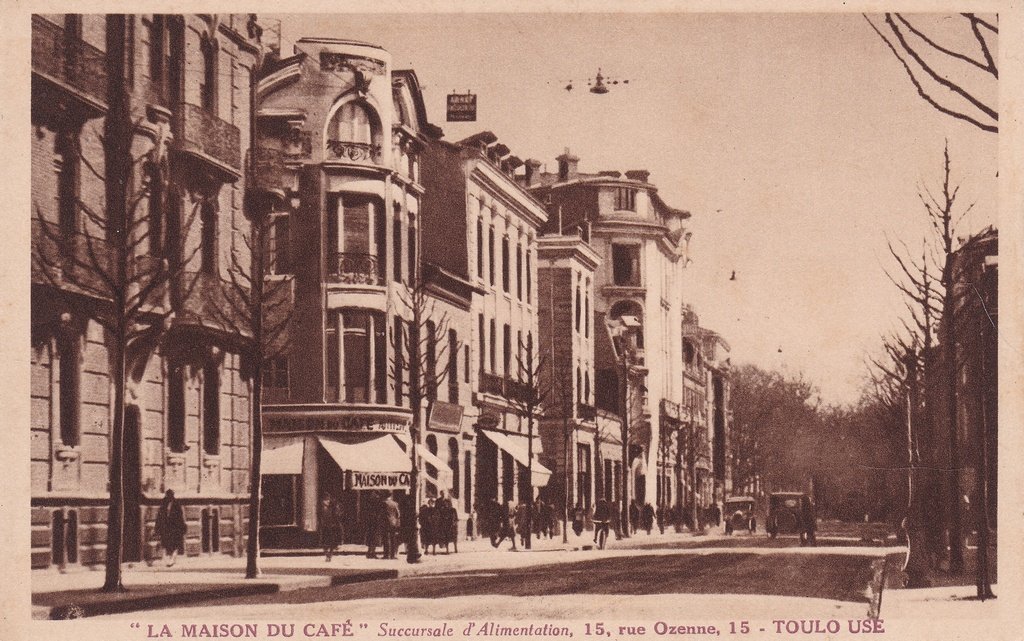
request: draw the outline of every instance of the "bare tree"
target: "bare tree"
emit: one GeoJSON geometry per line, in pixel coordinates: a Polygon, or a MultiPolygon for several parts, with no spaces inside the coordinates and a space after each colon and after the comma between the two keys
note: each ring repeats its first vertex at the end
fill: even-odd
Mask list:
{"type": "MultiPolygon", "coordinates": [[[[183,258],[178,247],[168,261],[149,252],[157,228],[144,205],[167,196],[170,184],[161,141],[146,154],[132,155],[140,122],[133,121],[126,86],[125,17],[108,16],[107,37],[108,106],[102,138],[104,165],[102,171],[78,151],[77,160],[105,186],[105,211],[97,211],[79,198],[73,203],[76,220],[81,220],[83,229],[69,230],[46,220],[38,207],[35,215],[39,241],[33,244],[32,259],[36,272],[68,309],[80,317],[93,320],[104,329],[113,397],[109,475],[110,500],[108,513],[104,592],[123,591],[122,576],[124,513],[124,435],[126,390],[130,371],[143,366],[156,347],[174,310],[168,301],[172,287],[180,297],[188,297],[196,283],[181,270],[198,250],[183,258]]],[[[198,202],[189,217],[173,233],[189,228],[199,209],[198,202]]],[[[163,207],[164,202],[153,202],[153,207],[163,207]]]]}
{"type": "Polygon", "coordinates": [[[279,263],[288,259],[282,253],[287,245],[275,236],[274,197],[267,193],[259,193],[253,190],[246,197],[248,225],[246,230],[234,230],[243,251],[232,251],[223,294],[212,305],[214,319],[229,333],[238,337],[245,368],[250,378],[250,411],[252,436],[251,445],[249,515],[245,578],[257,578],[260,574],[258,563],[261,500],[262,412],[264,376],[268,366],[287,352],[289,344],[287,331],[291,318],[291,295],[292,279],[288,277],[269,279],[275,260],[279,263]]]}
{"type": "MultiPolygon", "coordinates": [[[[447,339],[449,320],[446,312],[436,314],[435,299],[430,295],[429,284],[420,274],[409,276],[412,282],[406,291],[399,291],[398,298],[407,315],[401,331],[394,333],[391,338],[392,352],[390,363],[390,373],[398,395],[407,392],[413,414],[410,429],[410,456],[412,515],[417,521],[419,510],[419,459],[417,449],[423,429],[423,415],[429,413],[440,386],[447,379],[450,369],[447,365],[449,359],[457,358],[458,346],[451,354],[447,339]]],[[[413,534],[407,542],[407,562],[417,563],[421,556],[414,523],[411,527],[413,534]]]]}
{"type": "Polygon", "coordinates": [[[526,530],[525,549],[531,549],[533,526],[533,482],[534,440],[538,422],[543,412],[543,408],[551,393],[550,387],[541,383],[544,379],[542,373],[546,368],[545,356],[536,357],[532,334],[528,334],[527,341],[518,340],[516,360],[517,368],[517,376],[515,380],[505,380],[506,398],[519,416],[527,420],[528,462],[527,469],[528,485],[526,494],[529,498],[526,509],[526,530]]]}
{"type": "Polygon", "coordinates": [[[865,19],[901,65],[921,98],[937,111],[970,124],[986,132],[998,133],[998,111],[984,98],[979,96],[977,85],[981,82],[998,80],[998,69],[993,51],[998,34],[997,20],[990,21],[972,13],[965,13],[957,15],[962,31],[968,30],[976,51],[960,50],[940,44],[936,35],[927,33],[901,13],[885,13],[882,18],[883,26],[876,25],[875,21],[864,14],[865,19]],[[946,67],[958,66],[956,80],[951,79],[946,67]]]}
{"type": "MultiPolygon", "coordinates": [[[[950,155],[947,142],[943,156],[943,177],[937,195],[924,185],[919,188],[918,197],[924,208],[930,229],[919,258],[913,257],[907,245],[889,243],[889,249],[900,271],[886,274],[904,295],[910,321],[902,320],[902,338],[890,337],[884,344],[888,358],[888,367],[878,359],[872,363],[877,373],[876,391],[891,396],[895,391],[907,395],[911,468],[918,464],[923,470],[943,470],[945,482],[935,474],[924,474],[911,496],[910,512],[930,521],[930,534],[937,537],[935,520],[940,513],[945,513],[949,542],[949,566],[952,573],[963,572],[964,548],[959,470],[961,458],[957,421],[959,364],[957,356],[956,311],[958,305],[953,280],[954,257],[960,243],[957,239],[957,226],[972,209],[973,204],[960,208],[957,202],[960,186],[952,184],[950,155]],[[947,421],[946,444],[940,442],[938,428],[940,420],[947,421]],[[906,389],[899,389],[899,377],[905,378],[906,389]],[[944,484],[945,497],[939,496],[944,484]]],[[[933,537],[928,546],[933,556],[940,555],[943,542],[933,537]]]]}

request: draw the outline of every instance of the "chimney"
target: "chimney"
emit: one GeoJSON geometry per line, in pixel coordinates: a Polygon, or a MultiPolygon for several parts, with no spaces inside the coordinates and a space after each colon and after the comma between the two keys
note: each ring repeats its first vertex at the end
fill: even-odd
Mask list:
{"type": "Polygon", "coordinates": [[[533,187],[539,184],[540,169],[542,164],[539,160],[533,159],[527,159],[525,162],[525,186],[528,188],[533,187]]]}
{"type": "Polygon", "coordinates": [[[650,172],[646,170],[629,170],[625,172],[626,177],[632,180],[647,183],[649,178],[650,172]]]}
{"type": "Polygon", "coordinates": [[[558,180],[562,182],[576,177],[578,173],[578,166],[579,158],[571,154],[567,147],[564,153],[556,158],[558,165],[558,180]]]}

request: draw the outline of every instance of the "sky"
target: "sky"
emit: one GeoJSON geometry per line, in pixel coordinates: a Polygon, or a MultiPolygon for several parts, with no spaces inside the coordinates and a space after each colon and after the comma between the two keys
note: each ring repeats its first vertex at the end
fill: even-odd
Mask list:
{"type": "MultiPolygon", "coordinates": [[[[391,53],[395,68],[414,68],[423,87],[428,116],[452,141],[489,129],[520,158],[535,158],[554,168],[554,158],[568,148],[580,158],[580,171],[647,169],[668,204],[692,212],[691,263],[681,287],[705,326],[716,330],[730,343],[732,363],[750,363],[803,376],[818,387],[825,403],[855,402],[866,374],[865,357],[880,352],[880,337],[897,328],[903,302],[883,270],[895,267],[886,247],[887,237],[919,247],[928,226],[917,190],[938,187],[942,176],[942,149],[948,139],[954,181],[960,184],[960,202],[975,206],[958,228],[963,236],[996,222],[997,136],[939,114],[919,99],[903,70],[860,14],[399,14],[291,15],[260,15],[264,25],[280,20],[284,56],[302,36],[332,36],[380,44],[391,53]],[[476,123],[445,123],[445,95],[454,91],[478,94],[476,123]],[[606,76],[629,81],[600,96],[586,92],[586,81],[599,70],[606,76]]],[[[917,18],[948,45],[963,44],[955,20],[925,15],[917,18]]],[[[994,102],[995,86],[975,85],[994,102]]]]}

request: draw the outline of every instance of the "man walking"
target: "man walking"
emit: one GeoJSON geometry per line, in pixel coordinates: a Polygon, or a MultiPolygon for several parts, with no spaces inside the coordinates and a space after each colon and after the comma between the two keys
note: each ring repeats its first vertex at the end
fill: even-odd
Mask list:
{"type": "Polygon", "coordinates": [[[397,559],[398,538],[401,525],[401,517],[399,505],[390,493],[384,503],[383,517],[384,517],[382,524],[384,531],[384,556],[388,559],[397,559]]]}

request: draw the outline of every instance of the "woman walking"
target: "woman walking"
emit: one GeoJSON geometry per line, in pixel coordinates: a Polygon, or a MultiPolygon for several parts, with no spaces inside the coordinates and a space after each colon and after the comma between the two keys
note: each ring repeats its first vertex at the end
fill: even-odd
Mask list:
{"type": "Polygon", "coordinates": [[[325,555],[325,561],[330,562],[335,551],[342,539],[342,530],[340,510],[338,505],[332,498],[330,494],[325,493],[321,500],[318,516],[319,520],[319,530],[321,542],[325,555]]]}
{"type": "Polygon", "coordinates": [[[186,530],[186,525],[182,507],[176,500],[173,490],[167,490],[159,508],[156,521],[156,532],[168,559],[167,566],[172,567],[176,560],[176,555],[180,552],[184,555],[184,537],[186,530]]]}

